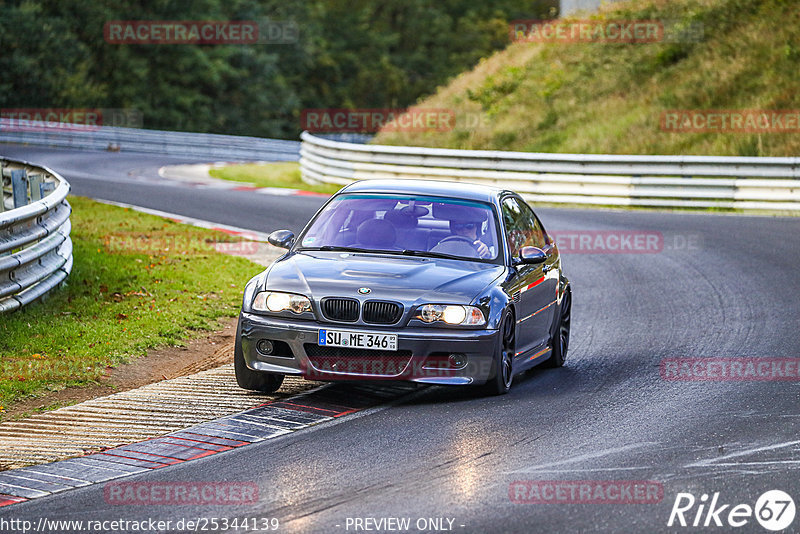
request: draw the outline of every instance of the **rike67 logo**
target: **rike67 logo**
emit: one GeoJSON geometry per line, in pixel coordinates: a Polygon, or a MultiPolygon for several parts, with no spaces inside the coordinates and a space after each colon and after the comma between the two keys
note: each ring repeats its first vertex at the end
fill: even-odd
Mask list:
{"type": "Polygon", "coordinates": [[[720,503],[720,492],[714,493],[710,500],[708,494],[702,494],[698,500],[692,493],[678,493],[671,511],[667,526],[696,527],[721,527],[738,528],[752,523],[753,519],[765,529],[772,531],[781,531],[787,529],[794,522],[796,511],[795,504],[791,496],[780,490],[771,490],[762,494],[756,501],[754,507],[744,503],[735,505],[720,503]]]}

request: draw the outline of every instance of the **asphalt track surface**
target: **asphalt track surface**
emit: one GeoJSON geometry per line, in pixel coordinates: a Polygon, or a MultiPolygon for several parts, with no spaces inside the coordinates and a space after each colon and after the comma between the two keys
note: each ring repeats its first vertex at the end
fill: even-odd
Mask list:
{"type": "MultiPolygon", "coordinates": [[[[410,518],[413,533],[420,518],[450,518],[454,532],[767,532],[752,517],[739,529],[725,523],[733,505],[753,505],[766,490],[783,489],[800,505],[800,381],[670,381],[659,374],[662,359],[681,357],[797,357],[800,344],[800,219],[705,214],[557,209],[537,209],[548,230],[661,232],[665,249],[655,254],[564,254],[564,262],[574,293],[572,342],[566,367],[555,370],[538,369],[516,379],[509,395],[476,399],[461,388],[425,387],[398,403],[239,450],[127,478],[140,482],[221,481],[257,482],[259,502],[243,506],[111,506],[105,501],[102,483],[0,509],[0,519],[173,520],[204,518],[278,518],[281,532],[356,532],[354,518],[410,518]],[[511,502],[509,484],[523,480],[608,481],[649,480],[663,484],[663,500],[655,504],[528,504],[511,502]],[[678,492],[719,495],[718,505],[731,504],[720,516],[724,527],[666,526],[678,492]]],[[[75,194],[124,202],[260,231],[282,228],[299,229],[324,199],[312,197],[275,197],[242,192],[192,189],[160,183],[156,168],[179,159],[10,146],[0,146],[0,154],[50,166],[70,180],[75,194]]],[[[799,516],[784,532],[800,532],[799,516]]],[[[698,505],[685,514],[690,526],[698,505]]],[[[435,531],[430,522],[422,530],[435,531]]]]}

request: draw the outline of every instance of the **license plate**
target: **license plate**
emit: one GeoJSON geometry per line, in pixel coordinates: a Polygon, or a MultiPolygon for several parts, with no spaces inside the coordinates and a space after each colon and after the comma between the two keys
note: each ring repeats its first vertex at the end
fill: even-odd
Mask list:
{"type": "Polygon", "coordinates": [[[393,351],[397,350],[397,335],[380,333],[340,330],[320,329],[318,337],[318,345],[323,346],[355,348],[393,351]]]}

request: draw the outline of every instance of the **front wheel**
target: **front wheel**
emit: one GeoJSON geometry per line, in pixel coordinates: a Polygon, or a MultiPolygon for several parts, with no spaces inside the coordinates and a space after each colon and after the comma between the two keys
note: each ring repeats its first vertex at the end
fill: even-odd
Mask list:
{"type": "Polygon", "coordinates": [[[548,367],[562,367],[566,358],[569,346],[570,335],[571,307],[571,292],[568,288],[564,294],[559,310],[558,321],[554,332],[551,337],[551,344],[552,354],[545,364],[548,367]]]}
{"type": "Polygon", "coordinates": [[[498,347],[495,353],[490,374],[490,379],[483,385],[478,387],[481,393],[487,395],[502,395],[507,393],[510,389],[513,377],[513,365],[515,338],[515,324],[513,315],[509,314],[504,321],[502,329],[502,336],[498,347]]]}
{"type": "Polygon", "coordinates": [[[247,367],[244,359],[241,342],[241,329],[237,328],[234,350],[234,369],[237,382],[241,388],[266,393],[273,393],[279,389],[284,379],[284,375],[254,371],[247,367]]]}

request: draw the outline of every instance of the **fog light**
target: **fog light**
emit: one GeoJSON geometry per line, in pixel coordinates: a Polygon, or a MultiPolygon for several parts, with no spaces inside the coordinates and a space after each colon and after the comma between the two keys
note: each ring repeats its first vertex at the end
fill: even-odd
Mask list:
{"type": "Polygon", "coordinates": [[[449,355],[449,360],[450,366],[457,369],[461,369],[467,365],[467,358],[465,354],[459,353],[453,353],[449,355]]]}
{"type": "Polygon", "coordinates": [[[272,341],[266,339],[262,339],[257,342],[256,348],[259,353],[263,355],[268,355],[272,354],[274,347],[272,341]]]}

